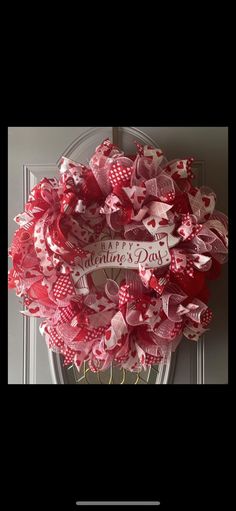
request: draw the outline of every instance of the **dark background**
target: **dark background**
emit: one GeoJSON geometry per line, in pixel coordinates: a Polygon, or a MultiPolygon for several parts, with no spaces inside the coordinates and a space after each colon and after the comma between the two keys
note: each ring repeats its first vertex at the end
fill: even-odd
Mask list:
{"type": "MultiPolygon", "coordinates": [[[[28,386],[8,385],[6,395],[2,400],[2,424],[3,479],[8,509],[76,510],[75,500],[161,500],[160,510],[230,509],[229,501],[232,490],[230,461],[233,441],[232,370],[230,386],[161,386],[28,386]]],[[[55,18],[48,27],[48,14],[38,31],[30,29],[24,30],[20,23],[20,35],[7,60],[10,64],[4,75],[3,105],[7,111],[2,140],[7,141],[7,126],[25,126],[121,125],[198,126],[231,125],[232,117],[229,89],[229,71],[233,66],[227,64],[227,50],[223,54],[223,14],[221,10],[220,17],[220,38],[217,42],[209,30],[212,25],[217,26],[215,14],[213,24],[201,19],[194,32],[192,24],[195,15],[191,15],[191,28],[182,21],[173,27],[174,42],[164,57],[163,50],[167,45],[171,28],[168,14],[168,32],[160,36],[160,16],[154,31],[155,37],[145,48],[144,54],[127,47],[123,53],[115,44],[114,31],[110,35],[113,51],[107,54],[107,38],[103,47],[95,50],[91,54],[81,47],[82,35],[76,31],[76,39],[72,43],[77,52],[75,56],[64,49],[65,41],[75,36],[74,31],[64,31],[62,38],[55,18]],[[53,48],[42,45],[47,34],[53,48]],[[158,53],[150,55],[151,46],[158,53]],[[122,55],[128,57],[127,68],[122,55]],[[120,68],[120,78],[115,79],[120,68]]],[[[2,172],[2,207],[7,188],[6,175],[2,172]]],[[[1,358],[7,368],[7,349],[1,358]]],[[[232,366],[235,359],[230,350],[230,359],[232,366]]],[[[7,318],[2,305],[2,319],[7,318]]]]}
{"type": "Polygon", "coordinates": [[[188,390],[180,388],[158,388],[148,385],[144,391],[141,387],[97,386],[87,391],[87,387],[47,387],[47,407],[38,386],[28,392],[27,403],[21,403],[20,416],[15,414],[16,402],[8,416],[8,433],[7,456],[9,463],[8,480],[15,484],[9,495],[12,504],[22,502],[24,510],[33,509],[68,510],[79,509],[75,504],[76,500],[161,500],[160,509],[229,509],[231,438],[231,417],[226,399],[226,391],[221,388],[213,390],[188,386],[188,390]],[[210,409],[206,407],[207,397],[210,409]]]}

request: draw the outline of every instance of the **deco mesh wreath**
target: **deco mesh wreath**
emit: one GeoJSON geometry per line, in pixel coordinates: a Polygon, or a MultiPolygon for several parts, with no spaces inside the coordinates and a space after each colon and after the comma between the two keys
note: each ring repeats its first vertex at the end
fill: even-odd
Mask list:
{"type": "Polygon", "coordinates": [[[194,342],[207,330],[213,314],[208,306],[209,294],[207,280],[218,278],[221,266],[227,259],[228,233],[227,217],[215,209],[216,196],[210,188],[193,186],[192,158],[167,162],[161,150],[136,143],[137,156],[127,156],[107,139],[95,150],[88,167],[65,158],[61,158],[59,179],[44,179],[32,189],[24,212],[15,218],[19,227],[14,236],[9,255],[12,259],[13,267],[9,272],[9,288],[16,288],[16,294],[23,299],[25,315],[43,318],[40,328],[49,348],[64,355],[64,365],[74,363],[79,370],[85,360],[92,371],[106,370],[112,363],[131,371],[139,371],[150,365],[165,361],[170,351],[175,350],[183,336],[194,342]],[[95,285],[93,273],[96,269],[114,267],[125,269],[124,278],[119,284],[108,277],[103,286],[95,285]]]}

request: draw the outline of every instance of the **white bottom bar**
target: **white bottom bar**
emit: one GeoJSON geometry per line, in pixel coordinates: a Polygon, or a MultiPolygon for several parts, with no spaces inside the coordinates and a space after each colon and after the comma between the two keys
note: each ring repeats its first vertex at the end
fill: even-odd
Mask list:
{"type": "Polygon", "coordinates": [[[118,506],[156,506],[160,505],[160,501],[78,501],[77,500],[76,505],[85,506],[85,505],[90,506],[118,506]]]}

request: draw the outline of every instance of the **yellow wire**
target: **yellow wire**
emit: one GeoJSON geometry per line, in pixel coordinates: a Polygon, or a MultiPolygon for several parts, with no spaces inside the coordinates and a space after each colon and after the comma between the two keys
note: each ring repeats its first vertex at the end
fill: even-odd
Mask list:
{"type": "MultiPolygon", "coordinates": [[[[90,383],[87,377],[87,373],[91,371],[92,372],[89,367],[86,367],[86,362],[84,362],[83,367],[83,376],[78,379],[79,373],[75,367],[74,365],[69,367],[74,369],[73,370],[74,376],[76,383],[79,383],[82,379],[86,379],[87,384],[91,384],[90,383]]],[[[126,380],[128,375],[126,370],[124,368],[120,368],[120,374],[122,370],[122,374],[120,383],[118,384],[126,384],[126,380]]],[[[110,372],[109,377],[108,384],[113,384],[117,383],[114,380],[113,364],[109,367],[110,372]]],[[[141,379],[145,384],[148,384],[148,381],[143,378],[140,373],[137,373],[136,379],[133,384],[137,384],[141,379]]],[[[96,374],[98,380],[100,384],[105,384],[102,380],[101,376],[101,372],[97,371],[96,374]]],[[[151,369],[157,373],[159,372],[158,369],[157,369],[152,366],[151,369]]]]}

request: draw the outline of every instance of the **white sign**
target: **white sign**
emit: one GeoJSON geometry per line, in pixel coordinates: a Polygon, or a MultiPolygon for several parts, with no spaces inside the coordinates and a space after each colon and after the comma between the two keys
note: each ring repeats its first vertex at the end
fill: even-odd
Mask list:
{"type": "Polygon", "coordinates": [[[102,240],[84,247],[89,253],[86,258],[81,258],[73,273],[79,279],[85,275],[96,270],[104,268],[111,268],[138,269],[140,264],[148,268],[158,268],[170,264],[171,260],[168,243],[168,233],[163,233],[158,235],[158,239],[154,242],[144,241],[112,240],[102,240]]]}

